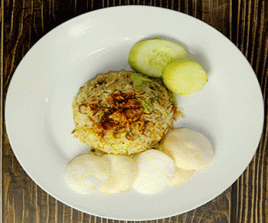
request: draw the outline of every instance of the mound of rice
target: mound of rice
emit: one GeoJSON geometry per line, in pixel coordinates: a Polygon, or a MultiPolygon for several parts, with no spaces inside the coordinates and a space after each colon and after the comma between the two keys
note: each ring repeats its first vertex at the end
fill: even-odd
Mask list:
{"type": "Polygon", "coordinates": [[[107,74],[100,74],[95,78],[86,83],[79,91],[72,104],[74,122],[76,127],[73,132],[74,136],[84,143],[94,148],[109,154],[135,154],[151,148],[160,141],[172,126],[173,121],[178,115],[176,104],[173,94],[168,90],[160,80],[152,79],[140,74],[132,72],[120,71],[122,72],[110,72],[107,74]]]}

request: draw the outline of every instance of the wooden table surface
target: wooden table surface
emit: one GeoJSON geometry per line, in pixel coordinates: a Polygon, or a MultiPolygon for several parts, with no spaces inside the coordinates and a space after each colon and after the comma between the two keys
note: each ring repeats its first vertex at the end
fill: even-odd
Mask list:
{"type": "Polygon", "coordinates": [[[216,223],[243,223],[247,222],[254,223],[261,223],[268,222],[268,174],[267,161],[268,147],[267,143],[268,139],[267,111],[268,101],[267,91],[268,87],[268,65],[267,61],[268,51],[268,0],[262,0],[169,0],[6,0],[2,0],[1,7],[1,104],[1,152],[2,202],[1,220],[6,223],[13,222],[19,223],[46,222],[50,223],[57,222],[112,222],[112,220],[100,218],[83,213],[69,207],[54,199],[36,185],[24,171],[14,156],[5,130],[4,111],[5,98],[10,81],[16,67],[30,48],[43,36],[53,28],[67,20],[83,13],[106,7],[121,5],[151,5],[179,11],[193,16],[209,24],[221,32],[237,46],[246,57],[255,71],[263,93],[265,106],[265,120],[263,134],[257,151],[249,166],[236,182],[221,195],[203,206],[182,215],[160,220],[157,222],[216,223]]]}

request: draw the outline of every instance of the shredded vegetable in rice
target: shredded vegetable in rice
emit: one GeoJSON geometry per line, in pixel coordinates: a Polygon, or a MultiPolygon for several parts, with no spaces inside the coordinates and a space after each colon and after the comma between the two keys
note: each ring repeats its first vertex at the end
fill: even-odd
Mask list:
{"type": "Polygon", "coordinates": [[[173,95],[164,85],[160,79],[151,79],[141,74],[130,72],[122,71],[120,72],[110,72],[107,74],[100,74],[95,78],[85,84],[79,91],[77,95],[74,99],[72,105],[75,128],[73,132],[74,136],[84,143],[105,153],[116,154],[135,154],[151,148],[159,142],[172,126],[173,122],[180,113],[177,110],[176,101],[173,95]]]}

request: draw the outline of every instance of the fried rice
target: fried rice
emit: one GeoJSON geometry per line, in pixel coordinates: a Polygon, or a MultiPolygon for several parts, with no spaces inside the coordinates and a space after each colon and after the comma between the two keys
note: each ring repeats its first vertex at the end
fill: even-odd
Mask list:
{"type": "Polygon", "coordinates": [[[133,72],[122,71],[120,72],[110,72],[106,74],[100,74],[80,88],[78,93],[74,99],[72,106],[75,129],[73,132],[74,136],[84,143],[105,153],[114,154],[127,154],[129,155],[137,153],[153,148],[163,137],[169,130],[179,114],[177,110],[176,101],[173,95],[164,85],[160,79],[151,79],[141,74],[133,72]]]}

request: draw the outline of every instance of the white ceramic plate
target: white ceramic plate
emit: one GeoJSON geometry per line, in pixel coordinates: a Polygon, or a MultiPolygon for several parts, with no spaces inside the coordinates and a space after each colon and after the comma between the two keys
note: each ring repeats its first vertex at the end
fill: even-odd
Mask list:
{"type": "Polygon", "coordinates": [[[147,220],[164,218],[184,213],[200,206],[213,199],[229,187],[243,172],[251,160],[257,148],[262,131],[264,112],[262,96],[258,82],[250,65],[238,49],[226,38],[220,33],[208,25],[194,18],[175,11],[153,7],[137,6],[122,6],[103,9],[84,14],[64,23],[51,31],[33,46],[18,66],[10,84],[7,97],[5,111],[5,117],[8,136],[13,150],[21,165],[33,180],[48,193],[60,201],[72,207],[87,213],[106,218],[122,220],[147,220]],[[124,69],[130,69],[127,60],[129,51],[136,41],[153,37],[164,38],[179,43],[187,49],[191,58],[200,63],[208,73],[209,80],[205,87],[199,92],[189,96],[178,97],[179,107],[185,111],[185,118],[178,121],[175,126],[189,127],[202,133],[209,137],[215,149],[215,158],[213,162],[207,169],[198,172],[187,182],[178,186],[171,187],[157,194],[149,196],[142,195],[132,190],[116,195],[97,192],[86,196],[74,192],[67,187],[64,180],[64,173],[67,163],[78,155],[86,152],[90,149],[72,137],[71,132],[74,128],[71,106],[72,100],[78,91],[79,87],[99,73],[124,69]]]}

